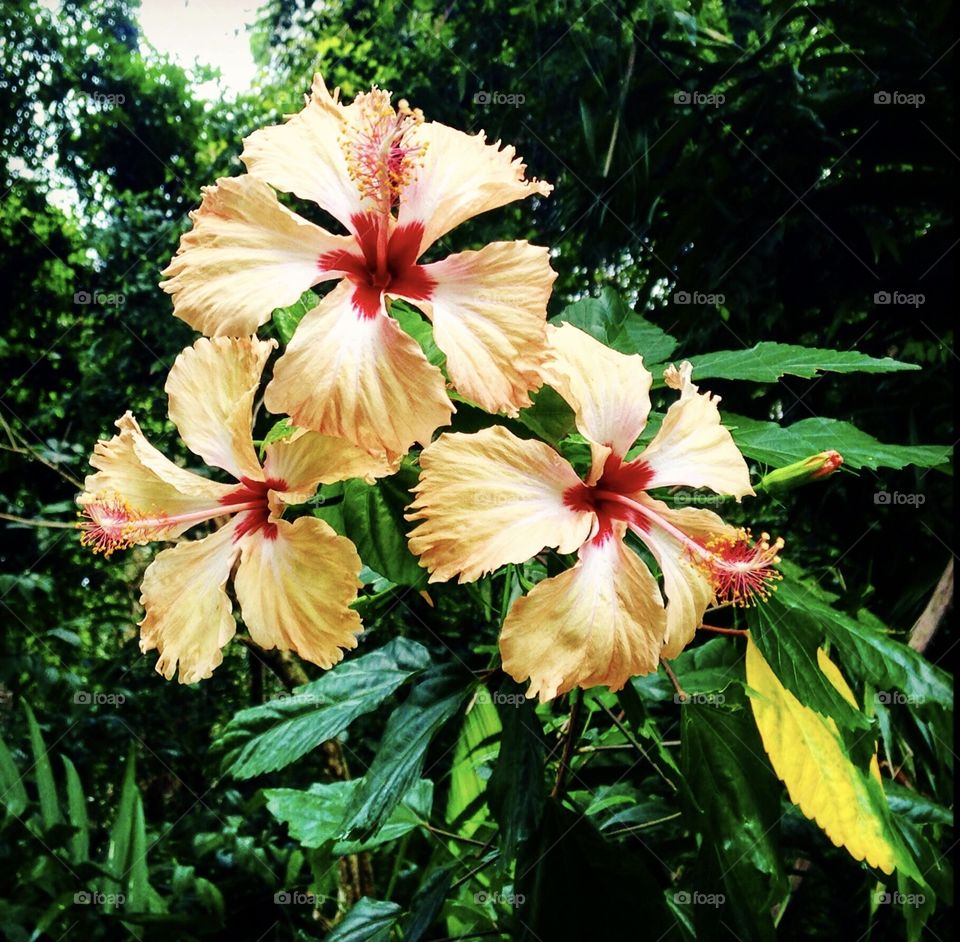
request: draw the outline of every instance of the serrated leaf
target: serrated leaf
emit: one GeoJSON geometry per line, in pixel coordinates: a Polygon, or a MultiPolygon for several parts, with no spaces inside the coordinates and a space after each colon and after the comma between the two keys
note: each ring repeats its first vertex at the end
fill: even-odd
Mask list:
{"type": "MultiPolygon", "coordinates": [[[[889,813],[879,781],[879,772],[874,763],[868,777],[847,758],[836,724],[800,703],[779,681],[752,640],[747,639],[746,678],[754,717],[765,749],[777,775],[786,786],[791,800],[805,815],[817,823],[836,846],[844,846],[853,857],[890,874],[898,867],[915,874],[915,868],[899,847],[886,818],[889,813]]],[[[839,678],[845,697],[852,694],[835,667],[821,650],[818,660],[825,677],[836,682],[839,678]]]]}
{"type": "Polygon", "coordinates": [[[39,725],[29,704],[24,701],[23,706],[27,719],[33,759],[33,769],[37,785],[42,822],[44,829],[49,829],[62,820],[57,792],[50,761],[39,725]]]}
{"type": "MultiPolygon", "coordinates": [[[[868,612],[854,618],[830,605],[829,596],[821,590],[805,585],[797,579],[788,579],[780,587],[777,600],[798,609],[803,608],[824,627],[827,637],[836,644],[845,662],[856,667],[857,674],[869,682],[881,693],[889,696],[891,688],[901,691],[912,705],[930,703],[951,711],[953,704],[953,687],[949,675],[905,644],[885,634],[881,629],[867,622],[868,612]]],[[[799,573],[799,567],[787,567],[799,573]]]]}
{"type": "Polygon", "coordinates": [[[433,798],[433,782],[422,779],[416,782],[376,833],[364,842],[335,841],[348,807],[361,783],[359,779],[324,784],[314,784],[307,790],[284,788],[264,790],[268,809],[273,816],[287,825],[290,835],[306,848],[319,848],[331,843],[331,852],[336,856],[359,853],[400,837],[419,827],[430,818],[433,798]]]}
{"type": "Polygon", "coordinates": [[[786,426],[725,413],[723,423],[744,455],[774,467],[782,467],[823,451],[836,450],[843,456],[845,466],[852,469],[867,468],[874,470],[884,467],[897,469],[910,465],[921,467],[936,467],[949,461],[953,446],[943,445],[892,445],[881,442],[847,422],[831,418],[811,417],[786,426]]]}
{"type": "MultiPolygon", "coordinates": [[[[681,729],[682,768],[696,804],[690,821],[703,836],[695,874],[695,885],[701,893],[722,893],[732,905],[725,911],[734,923],[739,939],[772,940],[775,936],[771,907],[787,894],[787,882],[775,828],[780,818],[780,785],[763,756],[763,748],[749,713],[743,709],[745,696],[739,688],[726,699],[726,707],[688,706],[682,710],[681,729]]],[[[706,914],[703,907],[694,908],[694,922],[706,914]]]]}
{"type": "Polygon", "coordinates": [[[344,485],[344,498],[341,505],[346,535],[353,541],[364,563],[395,584],[420,588],[427,584],[427,573],[408,548],[406,537],[409,526],[403,518],[404,508],[413,500],[409,490],[416,481],[416,474],[409,466],[402,468],[393,478],[383,479],[371,486],[354,479],[344,485]]]}
{"type": "Polygon", "coordinates": [[[419,311],[402,301],[393,301],[390,307],[390,313],[397,321],[403,331],[412,337],[418,344],[429,362],[433,365],[442,369],[446,361],[446,357],[442,350],[436,345],[431,324],[419,311]]]}
{"type": "Polygon", "coordinates": [[[779,591],[761,605],[747,610],[747,620],[751,629],[753,642],[780,683],[785,687],[804,705],[850,729],[867,729],[870,725],[870,719],[850,704],[817,666],[818,653],[826,635],[826,626],[803,607],[795,604],[790,591],[779,591]]]}
{"type": "Polygon", "coordinates": [[[570,304],[555,318],[555,322],[570,323],[621,353],[642,354],[645,364],[655,364],[668,359],[677,347],[677,341],[660,328],[629,308],[612,287],[606,286],[598,298],[584,298],[570,304]]]}
{"type": "Polygon", "coordinates": [[[272,319],[276,331],[283,345],[287,345],[293,336],[299,323],[306,314],[319,304],[320,297],[311,290],[306,290],[294,304],[286,308],[278,309],[273,312],[272,319]]]}
{"type": "Polygon", "coordinates": [[[341,663],[315,681],[297,688],[291,696],[238,712],[227,725],[217,743],[228,752],[224,761],[225,770],[236,778],[248,778],[285,767],[324,742],[339,735],[358,717],[375,709],[402,685],[429,664],[429,652],[418,643],[404,638],[395,638],[382,648],[341,663]]]}
{"type": "Polygon", "coordinates": [[[439,730],[463,705],[468,692],[462,674],[454,668],[445,665],[424,675],[412,691],[408,699],[391,714],[375,756],[348,806],[338,838],[342,840],[362,840],[376,832],[421,775],[427,751],[433,738],[439,730]]]}
{"type": "Polygon", "coordinates": [[[325,938],[325,942],[388,942],[392,931],[403,911],[402,907],[395,902],[377,900],[369,897],[362,897],[325,938]]]}
{"type": "Polygon", "coordinates": [[[748,349],[719,351],[690,357],[695,382],[701,379],[724,379],[771,383],[786,375],[808,378],[814,378],[826,372],[841,373],[885,373],[921,369],[919,365],[895,360],[889,357],[877,358],[851,350],[843,351],[764,341],[748,349]]]}

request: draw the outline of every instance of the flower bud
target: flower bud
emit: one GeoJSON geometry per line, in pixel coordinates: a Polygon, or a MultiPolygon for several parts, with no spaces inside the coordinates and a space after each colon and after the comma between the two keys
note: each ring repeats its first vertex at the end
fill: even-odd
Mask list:
{"type": "Polygon", "coordinates": [[[837,451],[832,450],[822,452],[773,471],[764,476],[760,482],[760,488],[766,491],[785,490],[794,488],[831,475],[843,464],[843,458],[837,451]]]}

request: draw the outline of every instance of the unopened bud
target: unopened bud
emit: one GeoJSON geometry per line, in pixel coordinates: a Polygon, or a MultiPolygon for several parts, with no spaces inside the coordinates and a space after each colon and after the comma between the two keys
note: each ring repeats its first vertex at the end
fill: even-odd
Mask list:
{"type": "Polygon", "coordinates": [[[822,452],[768,473],[760,482],[760,488],[767,491],[791,489],[831,475],[843,464],[843,458],[837,451],[832,450],[822,452]]]}

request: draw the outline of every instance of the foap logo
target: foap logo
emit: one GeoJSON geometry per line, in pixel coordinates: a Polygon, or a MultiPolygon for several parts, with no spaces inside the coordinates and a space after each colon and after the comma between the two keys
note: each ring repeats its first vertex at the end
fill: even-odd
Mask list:
{"type": "Polygon", "coordinates": [[[474,899],[475,903],[482,904],[488,902],[496,904],[504,904],[516,906],[522,906],[525,901],[525,896],[522,894],[517,894],[510,892],[488,891],[479,891],[474,894],[474,899]]]}
{"type": "Polygon", "coordinates": [[[274,903],[277,905],[306,905],[315,906],[318,902],[318,897],[314,894],[295,891],[282,890],[274,893],[274,903]]]}
{"type": "Polygon", "coordinates": [[[892,892],[886,891],[881,891],[876,893],[874,899],[877,905],[890,905],[911,906],[918,908],[924,904],[926,900],[925,895],[921,893],[911,894],[905,894],[897,890],[892,892]]]}
{"type": "Polygon", "coordinates": [[[693,91],[677,91],[674,95],[674,104],[702,107],[712,107],[717,108],[724,104],[726,99],[724,95],[720,93],[703,93],[695,90],[693,91]]]}
{"type": "Polygon", "coordinates": [[[896,291],[878,291],[873,296],[873,301],[875,305],[882,306],[888,306],[892,305],[918,308],[925,303],[925,295],[921,293],[911,293],[896,291]]]}
{"type": "Polygon", "coordinates": [[[909,694],[905,694],[897,690],[892,690],[888,691],[878,691],[875,696],[875,700],[879,704],[887,706],[896,705],[919,705],[926,702],[925,698],[915,695],[909,694]]]}
{"type": "Polygon", "coordinates": [[[73,700],[74,704],[79,705],[94,705],[119,706],[124,704],[126,697],[122,694],[110,694],[93,691],[76,691],[73,700]]]}
{"type": "Polygon", "coordinates": [[[74,293],[73,298],[74,303],[80,305],[88,305],[93,304],[103,306],[119,306],[125,304],[125,295],[118,292],[113,292],[109,293],[96,290],[90,291],[81,290],[74,293]]]}
{"type": "Polygon", "coordinates": [[[673,303],[679,305],[723,305],[725,302],[725,295],[721,293],[708,293],[697,291],[690,292],[686,291],[675,291],[672,296],[673,303]]]}
{"type": "Polygon", "coordinates": [[[910,506],[918,508],[924,504],[926,499],[925,495],[921,493],[896,491],[892,492],[884,491],[879,491],[874,494],[874,504],[880,506],[910,506]]]}
{"type": "Polygon", "coordinates": [[[90,891],[84,890],[75,893],[73,899],[74,905],[104,905],[123,906],[126,901],[125,895],[121,893],[104,893],[97,890],[90,891]]]}
{"type": "Polygon", "coordinates": [[[509,706],[522,706],[526,701],[526,696],[521,693],[516,693],[510,694],[497,691],[491,693],[485,688],[480,688],[476,697],[476,702],[480,703],[509,706]]]}
{"type": "Polygon", "coordinates": [[[98,105],[110,108],[125,104],[126,98],[123,94],[115,94],[95,93],[91,96],[91,100],[98,105]]]}
{"type": "Polygon", "coordinates": [[[525,103],[525,95],[517,93],[507,93],[499,91],[491,91],[481,90],[474,94],[473,101],[474,104],[486,107],[491,106],[507,106],[518,107],[525,103]]]}
{"type": "Polygon", "coordinates": [[[925,96],[921,93],[906,93],[899,91],[879,91],[874,93],[873,100],[876,105],[884,105],[906,106],[918,108],[925,103],[925,96]]]}
{"type": "Polygon", "coordinates": [[[674,704],[691,705],[712,706],[719,707],[724,705],[726,699],[724,694],[720,693],[674,693],[674,704]]]}

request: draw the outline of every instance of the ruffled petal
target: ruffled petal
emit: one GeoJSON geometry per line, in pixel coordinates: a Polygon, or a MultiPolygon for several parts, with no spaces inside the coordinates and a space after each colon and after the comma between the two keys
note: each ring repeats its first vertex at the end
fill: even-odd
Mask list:
{"type": "Polygon", "coordinates": [[[466,220],[486,211],[535,194],[547,197],[553,189],[549,183],[525,178],[525,166],[512,146],[500,147],[500,141],[488,145],[483,131],[473,136],[436,122],[425,122],[410,132],[410,145],[427,148],[413,171],[412,180],[400,191],[398,221],[400,226],[423,225],[424,231],[420,246],[420,254],[441,236],[466,220]]]}
{"type": "Polygon", "coordinates": [[[593,465],[588,483],[595,483],[600,476],[607,458],[611,453],[622,459],[645,427],[650,409],[651,374],[644,368],[642,356],[623,354],[613,350],[572,325],[564,324],[559,327],[548,326],[548,337],[552,354],[545,367],[546,381],[558,391],[574,410],[578,429],[591,443],[593,465]]]}
{"type": "Polygon", "coordinates": [[[696,386],[690,382],[690,365],[686,362],[680,370],[667,370],[667,384],[681,391],[680,398],[670,406],[659,431],[637,460],[644,462],[651,475],[647,488],[668,486],[707,487],[718,493],[732,495],[738,499],[755,493],[750,484],[748,468],[729,431],[722,426],[717,403],[721,400],[709,393],[699,394],[696,386]]]}
{"type": "Polygon", "coordinates": [[[433,322],[435,341],[447,358],[447,373],[460,393],[490,412],[503,411],[512,416],[531,404],[529,392],[542,386],[541,367],[547,355],[545,323],[547,303],[556,274],[550,267],[547,249],[520,242],[498,242],[477,251],[464,252],[422,267],[424,272],[433,283],[429,301],[415,301],[433,322]]]}
{"type": "Polygon", "coordinates": [[[174,314],[205,335],[243,336],[255,333],[258,327],[269,320],[273,310],[294,304],[305,290],[321,281],[340,277],[340,272],[326,259],[337,258],[357,246],[353,237],[333,235],[280,205],[273,190],[265,183],[250,175],[220,179],[215,187],[204,187],[201,208],[191,213],[193,228],[182,237],[176,256],[162,273],[169,278],[159,286],[173,297],[174,314]]]}
{"type": "Polygon", "coordinates": [[[286,350],[275,366],[273,378],[265,393],[265,404],[272,412],[289,414],[294,424],[328,435],[342,437],[373,453],[386,451],[391,458],[406,453],[414,442],[428,443],[437,427],[447,424],[454,409],[446,393],[442,373],[428,362],[416,342],[382,311],[370,318],[358,307],[352,283],[342,283],[303,318],[286,350]]]}
{"type": "MultiPolygon", "coordinates": [[[[117,497],[138,515],[171,517],[205,510],[215,506],[234,491],[236,487],[215,482],[175,465],[148,442],[132,414],[128,412],[115,423],[120,432],[108,441],[99,440],[89,463],[98,471],[85,479],[83,492],[77,500],[82,507],[109,497],[117,497]]],[[[162,539],[173,539],[194,524],[189,522],[162,529],[162,539]]]]}
{"type": "Polygon", "coordinates": [[[140,651],[158,650],[160,656],[155,669],[169,680],[179,668],[179,682],[192,683],[208,677],[222,661],[222,648],[235,634],[235,623],[225,585],[240,549],[234,538],[236,524],[231,524],[200,540],[183,542],[161,552],[146,570],[141,589],[145,616],[141,623],[140,651]]]}
{"type": "Polygon", "coordinates": [[[474,434],[446,433],[421,453],[421,474],[407,520],[423,520],[409,535],[409,547],[431,573],[430,581],[445,581],[459,574],[459,582],[469,582],[505,564],[525,562],[547,546],[569,554],[585,542],[596,520],[592,512],[575,511],[564,503],[564,492],[581,484],[572,467],[558,454],[542,442],[519,439],[503,427],[496,426],[474,434]]]}
{"type": "Polygon", "coordinates": [[[252,439],[254,400],[266,361],[277,345],[275,341],[260,341],[255,338],[216,337],[212,339],[202,338],[179,354],[164,385],[169,398],[169,416],[177,427],[185,444],[207,464],[224,469],[236,479],[264,480],[252,439]]]}
{"type": "MultiPolygon", "coordinates": [[[[661,569],[664,582],[664,593],[667,599],[663,657],[673,658],[680,654],[694,636],[702,621],[704,612],[715,601],[715,589],[708,568],[701,564],[677,538],[654,524],[646,530],[634,530],[655,557],[661,569]]],[[[705,543],[718,536],[733,536],[738,532],[711,511],[697,508],[672,509],[662,502],[643,495],[638,499],[670,524],[701,543],[705,543]]]]}
{"type": "Polygon", "coordinates": [[[361,562],[352,542],[334,532],[325,522],[312,517],[300,517],[293,524],[280,519],[242,539],[241,561],[235,577],[235,587],[244,622],[254,642],[264,649],[293,650],[301,657],[327,669],[342,659],[343,650],[356,647],[356,636],[362,629],[360,616],[348,606],[356,600],[361,562]]]}
{"type": "Polygon", "coordinates": [[[500,642],[504,670],[519,682],[530,679],[528,695],[546,701],[577,686],[586,688],[603,684],[613,690],[621,689],[630,677],[657,671],[665,627],[663,603],[657,583],[642,560],[624,544],[620,535],[612,533],[603,541],[591,541],[580,550],[578,562],[572,569],[539,583],[528,595],[516,601],[504,622],[500,642]]]}
{"type": "Polygon", "coordinates": [[[286,123],[257,130],[245,139],[241,158],[250,173],[278,189],[315,202],[355,233],[353,218],[374,208],[371,200],[364,198],[350,174],[343,143],[355,105],[343,106],[338,102],[339,88],[332,97],[318,73],[313,79],[312,92],[303,110],[287,118],[286,123]]]}
{"type": "Polygon", "coordinates": [[[399,465],[399,459],[389,461],[383,453],[374,455],[342,439],[313,432],[300,430],[290,437],[268,445],[265,450],[264,473],[281,493],[287,503],[300,503],[310,498],[319,484],[329,484],[353,478],[361,478],[371,484],[378,478],[394,473],[399,465]]]}

